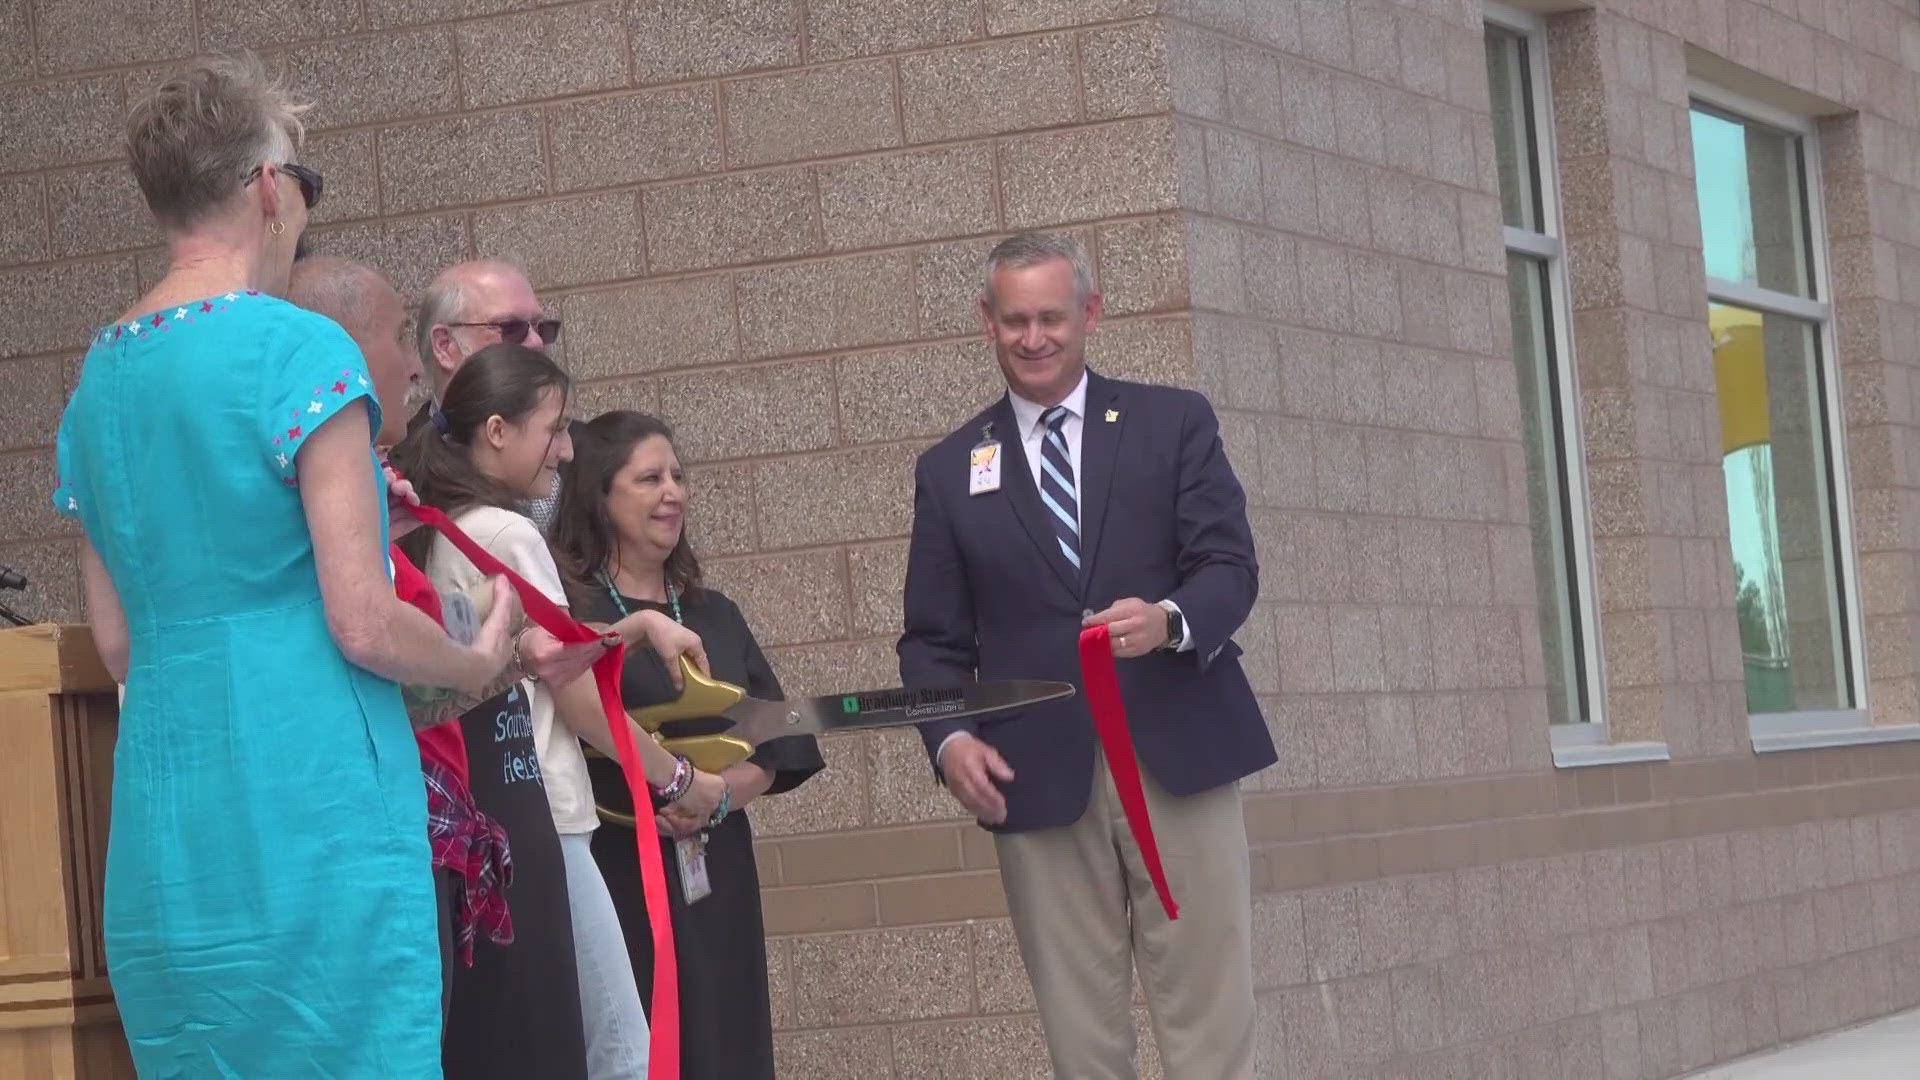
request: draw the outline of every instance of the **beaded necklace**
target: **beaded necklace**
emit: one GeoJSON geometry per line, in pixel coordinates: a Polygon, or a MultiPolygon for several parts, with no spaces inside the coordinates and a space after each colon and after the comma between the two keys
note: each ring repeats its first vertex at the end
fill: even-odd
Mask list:
{"type": "MultiPolygon", "coordinates": [[[[628,617],[631,613],[614,583],[611,574],[603,571],[602,579],[609,596],[619,611],[622,618],[628,617]]],[[[672,616],[676,623],[684,625],[680,596],[677,586],[667,584],[668,601],[672,616]]]]}

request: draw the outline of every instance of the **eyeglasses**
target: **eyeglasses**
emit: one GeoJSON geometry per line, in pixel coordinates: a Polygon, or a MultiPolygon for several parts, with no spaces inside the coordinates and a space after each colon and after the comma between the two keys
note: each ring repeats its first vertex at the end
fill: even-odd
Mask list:
{"type": "Polygon", "coordinates": [[[531,331],[536,331],[544,344],[551,345],[557,343],[561,332],[561,321],[554,318],[531,320],[513,318],[501,320],[480,322],[452,322],[444,324],[450,327],[489,327],[495,329],[505,343],[517,345],[525,341],[531,331]]]}
{"type": "MultiPolygon", "coordinates": [[[[299,184],[306,207],[310,210],[320,201],[324,188],[322,173],[308,167],[294,163],[277,163],[276,168],[295,179],[299,184]]],[[[265,164],[255,166],[242,181],[244,187],[263,175],[265,164]]]]}

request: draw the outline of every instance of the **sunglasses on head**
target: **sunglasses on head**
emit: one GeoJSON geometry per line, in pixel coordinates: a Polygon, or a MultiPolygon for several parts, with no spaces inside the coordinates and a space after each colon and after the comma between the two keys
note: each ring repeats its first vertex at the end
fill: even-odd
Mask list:
{"type": "Polygon", "coordinates": [[[516,345],[523,343],[531,331],[536,331],[544,344],[549,345],[556,344],[561,332],[561,321],[554,318],[543,318],[535,320],[514,318],[501,320],[480,322],[454,322],[443,324],[452,327],[490,327],[498,332],[503,342],[516,345]]]}
{"type": "MultiPolygon", "coordinates": [[[[299,184],[306,207],[311,210],[320,201],[324,188],[323,176],[318,171],[295,163],[279,163],[275,166],[287,175],[293,177],[299,184]]],[[[247,175],[243,181],[243,186],[250,184],[264,174],[265,164],[255,166],[247,175]]]]}

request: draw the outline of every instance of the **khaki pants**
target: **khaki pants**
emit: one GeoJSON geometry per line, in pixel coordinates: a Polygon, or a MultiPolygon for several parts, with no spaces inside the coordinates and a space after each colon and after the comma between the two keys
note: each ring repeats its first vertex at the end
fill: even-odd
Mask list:
{"type": "Polygon", "coordinates": [[[1168,920],[1131,836],[1104,755],[1099,755],[1088,808],[1078,823],[1062,828],[995,835],[997,851],[1016,935],[1035,992],[1055,1075],[1060,1080],[1133,1080],[1135,1042],[1131,1010],[1133,969],[1137,967],[1168,1080],[1244,1080],[1252,1077],[1255,1011],[1250,948],[1251,901],[1248,844],[1237,784],[1181,799],[1168,794],[1142,772],[1158,847],[1181,918],[1168,920]]]}

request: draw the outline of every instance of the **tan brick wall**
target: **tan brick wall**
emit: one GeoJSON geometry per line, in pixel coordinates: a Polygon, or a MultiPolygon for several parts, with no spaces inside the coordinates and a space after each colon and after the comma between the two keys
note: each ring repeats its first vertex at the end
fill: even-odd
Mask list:
{"type": "MultiPolygon", "coordinates": [[[[315,248],[372,261],[415,290],[444,264],[480,254],[518,258],[564,317],[583,411],[639,406],[675,420],[697,484],[696,539],[796,692],[891,681],[912,456],[997,390],[970,308],[979,258],[997,235],[1028,226],[1067,226],[1090,243],[1109,301],[1094,363],[1114,374],[1194,385],[1210,393],[1250,500],[1265,574],[1261,603],[1239,637],[1283,760],[1250,783],[1263,1076],[1659,1077],[1920,1001],[1920,750],[1863,748],[1753,756],[1743,723],[1685,108],[1687,67],[1706,53],[1847,107],[1824,125],[1827,213],[1876,723],[1912,720],[1919,510],[1912,474],[1917,307],[1920,13],[1891,0],[1622,0],[1554,19],[1550,30],[1611,716],[1622,735],[1667,740],[1676,762],[1554,772],[1550,760],[1487,90],[1475,0],[677,0],[673,2],[0,0],[0,304],[16,315],[0,338],[0,560],[33,578],[32,614],[78,616],[72,527],[46,509],[52,432],[88,334],[161,272],[156,237],[115,157],[119,114],[172,60],[208,46],[255,46],[319,100],[307,158],[329,175],[315,248]]],[[[1048,1073],[987,841],[929,784],[917,738],[901,732],[829,741],[829,771],[756,809],[783,1077],[1039,1077],[1048,1073]]]]}
{"type": "Polygon", "coordinates": [[[1284,754],[1248,810],[1255,845],[1264,1061],[1286,1076],[1665,1077],[1844,1022],[1920,1003],[1912,975],[1920,881],[1902,856],[1912,824],[1912,747],[1753,755],[1747,736],[1687,110],[1689,69],[1714,69],[1714,52],[1762,78],[1840,103],[1821,108],[1825,193],[1857,547],[1889,592],[1863,596],[1874,723],[1912,722],[1912,602],[1906,368],[1914,358],[1878,329],[1902,317],[1897,180],[1912,141],[1916,11],[1895,4],[1601,3],[1548,21],[1590,507],[1596,540],[1604,693],[1616,740],[1665,740],[1675,763],[1552,771],[1535,602],[1479,2],[1179,5],[1167,28],[1192,302],[1195,381],[1222,405],[1230,446],[1250,488],[1265,569],[1261,616],[1242,633],[1284,754]]]}

